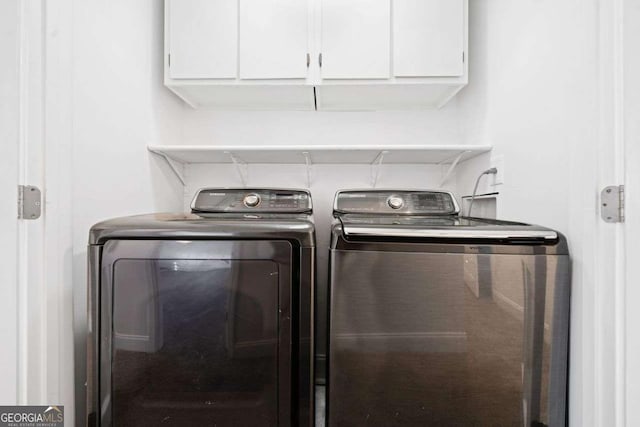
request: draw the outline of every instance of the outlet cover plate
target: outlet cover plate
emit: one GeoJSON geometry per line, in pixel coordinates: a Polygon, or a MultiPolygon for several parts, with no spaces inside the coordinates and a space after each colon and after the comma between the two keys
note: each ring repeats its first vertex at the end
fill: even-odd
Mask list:
{"type": "Polygon", "coordinates": [[[491,165],[490,167],[497,169],[497,173],[492,176],[491,185],[496,186],[494,185],[499,185],[504,184],[504,155],[497,155],[491,157],[491,162],[490,160],[491,165]]]}

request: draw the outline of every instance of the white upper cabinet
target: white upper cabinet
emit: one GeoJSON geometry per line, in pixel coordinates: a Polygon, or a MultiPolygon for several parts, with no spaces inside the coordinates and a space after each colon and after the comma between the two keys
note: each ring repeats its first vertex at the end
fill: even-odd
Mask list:
{"type": "Polygon", "coordinates": [[[210,79],[235,78],[237,74],[238,30],[238,5],[237,0],[167,0],[167,18],[170,30],[168,40],[170,57],[169,70],[169,76],[173,79],[210,79]]]}
{"type": "Polygon", "coordinates": [[[321,52],[322,56],[321,75],[322,79],[385,79],[390,77],[390,46],[391,4],[390,0],[321,0],[321,52]]]}
{"type": "Polygon", "coordinates": [[[397,77],[423,77],[460,76],[464,75],[465,21],[464,0],[393,0],[393,74],[397,77]]]}
{"type": "Polygon", "coordinates": [[[465,59],[467,46],[468,0],[165,0],[165,85],[195,108],[231,109],[348,110],[418,109],[439,107],[447,103],[468,82],[468,66],[465,59]]]}
{"type": "Polygon", "coordinates": [[[239,14],[240,38],[240,79],[299,79],[306,78],[308,72],[307,63],[309,31],[308,26],[309,9],[307,0],[240,0],[239,14]]]}

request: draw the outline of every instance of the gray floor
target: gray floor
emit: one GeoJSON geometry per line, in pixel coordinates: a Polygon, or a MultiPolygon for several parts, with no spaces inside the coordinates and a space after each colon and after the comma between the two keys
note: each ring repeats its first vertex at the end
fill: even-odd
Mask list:
{"type": "Polygon", "coordinates": [[[315,386],[315,412],[316,410],[315,419],[315,427],[325,427],[325,386],[315,386]]]}

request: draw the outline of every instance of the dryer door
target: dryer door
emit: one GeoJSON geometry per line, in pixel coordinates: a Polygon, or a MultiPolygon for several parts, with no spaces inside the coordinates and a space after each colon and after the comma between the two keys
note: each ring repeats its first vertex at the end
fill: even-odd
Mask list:
{"type": "Polygon", "coordinates": [[[291,417],[291,328],[290,324],[292,251],[291,243],[280,241],[113,241],[104,244],[101,275],[100,344],[100,402],[102,426],[121,425],[151,426],[164,425],[289,425],[291,417]]]}

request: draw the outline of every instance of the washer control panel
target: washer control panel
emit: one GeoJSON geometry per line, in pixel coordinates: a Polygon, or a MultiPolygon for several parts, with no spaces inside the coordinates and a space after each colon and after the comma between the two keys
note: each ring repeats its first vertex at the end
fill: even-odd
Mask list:
{"type": "Polygon", "coordinates": [[[386,214],[431,215],[453,215],[459,212],[458,206],[452,194],[448,192],[436,191],[379,190],[350,190],[337,192],[334,204],[334,212],[341,213],[386,214]]]}
{"type": "Polygon", "coordinates": [[[263,189],[230,189],[206,188],[198,191],[192,201],[191,208],[193,212],[208,213],[256,212],[281,213],[308,213],[312,211],[312,203],[310,193],[305,190],[263,189]]]}

